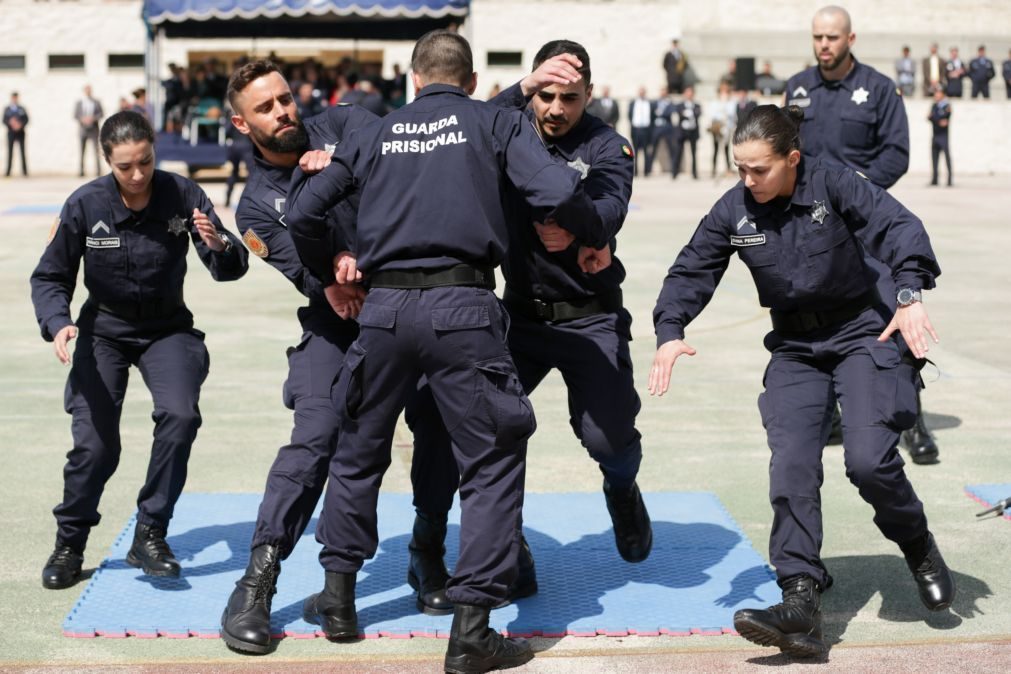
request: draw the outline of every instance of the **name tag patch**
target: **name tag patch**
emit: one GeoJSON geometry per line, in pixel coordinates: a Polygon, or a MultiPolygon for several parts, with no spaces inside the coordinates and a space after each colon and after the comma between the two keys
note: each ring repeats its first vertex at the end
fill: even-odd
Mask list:
{"type": "Polygon", "coordinates": [[[86,246],[89,248],[116,248],[120,247],[120,239],[109,237],[95,238],[90,236],[86,238],[86,246]]]}
{"type": "Polygon", "coordinates": [[[744,247],[760,245],[764,245],[766,242],[766,237],[764,233],[749,235],[730,235],[730,244],[737,247],[744,247]]]}

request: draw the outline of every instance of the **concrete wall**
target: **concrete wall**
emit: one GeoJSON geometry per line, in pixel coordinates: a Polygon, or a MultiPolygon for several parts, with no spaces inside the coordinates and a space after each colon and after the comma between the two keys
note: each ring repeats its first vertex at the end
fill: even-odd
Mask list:
{"type": "MultiPolygon", "coordinates": [[[[478,96],[484,96],[494,82],[506,86],[528,72],[535,51],[547,40],[563,37],[581,42],[590,50],[595,83],[609,84],[623,107],[641,83],[653,94],[665,83],[660,61],[671,37],[678,36],[701,80],[700,101],[705,105],[731,56],[750,56],[772,60],[775,74],[785,78],[811,61],[809,30],[811,16],[822,3],[805,0],[472,0],[472,13],[462,29],[473,45],[479,78],[478,96]],[[520,51],[521,67],[487,67],[488,51],[520,51]]],[[[144,53],[145,39],[139,0],[0,0],[0,54],[25,54],[24,72],[0,71],[0,101],[5,103],[11,90],[18,90],[32,118],[28,130],[29,170],[39,173],[72,173],[77,171],[78,144],[72,110],[83,85],[89,82],[108,112],[116,109],[118,98],[144,83],[143,69],[109,71],[107,53],[144,53]],[[49,72],[48,55],[52,53],[84,53],[86,68],[77,71],[49,72]]],[[[923,56],[930,41],[958,45],[971,56],[978,42],[986,42],[995,61],[1006,59],[1011,39],[1011,1],[898,0],[894,2],[855,0],[848,3],[858,38],[854,51],[860,59],[889,74],[900,45],[909,43],[916,58],[923,56]]],[[[993,102],[955,102],[952,142],[956,155],[956,170],[963,173],[1008,171],[1004,158],[1011,155],[1011,137],[1007,133],[1011,103],[1004,101],[1004,88],[998,82],[993,102]]],[[[383,50],[387,74],[394,63],[407,64],[413,44],[402,42],[318,40],[166,40],[160,57],[165,76],[168,62],[186,63],[188,51],[246,51],[253,54],[304,54],[341,49],[383,50]]],[[[922,121],[929,103],[917,97],[907,102],[912,126],[913,171],[929,171],[929,126],[922,121]]]]}

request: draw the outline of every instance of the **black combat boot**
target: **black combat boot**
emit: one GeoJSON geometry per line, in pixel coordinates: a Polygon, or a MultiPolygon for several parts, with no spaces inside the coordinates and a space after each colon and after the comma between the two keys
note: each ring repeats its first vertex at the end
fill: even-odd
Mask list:
{"type": "Polygon", "coordinates": [[[449,579],[449,574],[444,562],[446,529],[446,516],[439,517],[418,511],[414,522],[412,539],[409,544],[410,558],[408,572],[408,583],[417,593],[416,605],[419,611],[429,615],[447,615],[453,612],[453,605],[446,597],[446,584],[449,579]]]}
{"type": "Polygon", "coordinates": [[[930,611],[940,611],[949,608],[956,595],[955,581],[941,554],[931,533],[929,531],[922,536],[900,545],[908,566],[917,584],[920,599],[930,611]]]}
{"type": "Polygon", "coordinates": [[[73,586],[81,576],[83,563],[83,556],[82,552],[58,540],[53,553],[49,557],[42,573],[42,586],[48,589],[64,589],[73,586]]]}
{"type": "Polygon", "coordinates": [[[652,545],[652,531],[650,519],[636,482],[627,488],[613,488],[605,479],[603,487],[607,508],[612,520],[617,549],[622,558],[629,562],[641,562],[649,556],[652,545]]]}
{"type": "Polygon", "coordinates": [[[134,539],[125,561],[131,566],[142,569],[145,574],[158,577],[178,577],[180,573],[180,565],[166,541],[166,529],[156,525],[149,525],[137,523],[134,539]]]}
{"type": "Polygon", "coordinates": [[[359,634],[355,604],[356,573],[340,573],[327,571],[325,575],[325,586],[322,592],[310,596],[303,602],[303,617],[307,622],[320,625],[326,637],[330,639],[348,639],[357,638],[359,634]]]}
{"type": "Polygon", "coordinates": [[[926,426],[918,391],[917,396],[917,415],[914,427],[902,432],[900,441],[909,453],[913,462],[921,465],[938,463],[939,449],[932,435],[926,426]]]}
{"type": "Polygon", "coordinates": [[[761,646],[774,646],[790,656],[801,658],[822,656],[827,651],[823,642],[820,606],[820,589],[814,579],[806,574],[799,574],[785,579],[781,582],[783,602],[766,609],[739,609],[734,616],[734,627],[742,637],[761,646]]]}
{"type": "Polygon", "coordinates": [[[259,654],[268,653],[271,648],[271,629],[270,618],[272,597],[276,592],[276,581],[280,571],[280,553],[278,547],[270,545],[261,545],[252,550],[245,574],[236,584],[223,613],[221,636],[228,646],[238,651],[259,654]]]}
{"type": "Polygon", "coordinates": [[[519,666],[533,659],[533,652],[527,640],[505,638],[496,631],[489,628],[490,608],[456,603],[451,632],[444,664],[444,671],[454,674],[478,674],[497,669],[506,669],[519,666]]]}

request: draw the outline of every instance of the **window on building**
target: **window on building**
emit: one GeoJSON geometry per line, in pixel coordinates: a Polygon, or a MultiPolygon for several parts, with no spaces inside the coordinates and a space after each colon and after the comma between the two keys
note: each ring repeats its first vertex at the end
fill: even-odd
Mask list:
{"type": "Polygon", "coordinates": [[[22,54],[0,54],[0,71],[10,71],[25,70],[25,56],[22,54]]]}
{"type": "Polygon", "coordinates": [[[49,54],[49,70],[75,70],[84,69],[85,63],[85,58],[83,54],[49,54]]]}
{"type": "Polygon", "coordinates": [[[518,51],[487,51],[487,63],[488,67],[515,67],[522,66],[522,52],[518,51]]]}
{"type": "Polygon", "coordinates": [[[145,57],[143,53],[114,54],[110,53],[108,56],[108,65],[109,69],[142,69],[145,65],[145,57]]]}

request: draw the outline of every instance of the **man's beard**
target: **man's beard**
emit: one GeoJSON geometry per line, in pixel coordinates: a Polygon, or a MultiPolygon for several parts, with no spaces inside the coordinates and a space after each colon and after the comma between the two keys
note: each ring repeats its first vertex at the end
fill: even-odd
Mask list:
{"type": "Polygon", "coordinates": [[[289,120],[295,130],[286,133],[281,136],[266,134],[254,129],[252,133],[254,139],[260,146],[269,151],[277,153],[285,153],[300,152],[308,146],[309,142],[308,135],[300,119],[295,118],[289,120]]]}
{"type": "Polygon", "coordinates": [[[815,57],[820,69],[825,72],[830,72],[835,70],[848,59],[850,53],[847,47],[843,52],[826,66],[821,63],[820,58],[820,53],[815,50],[815,57]]]}

